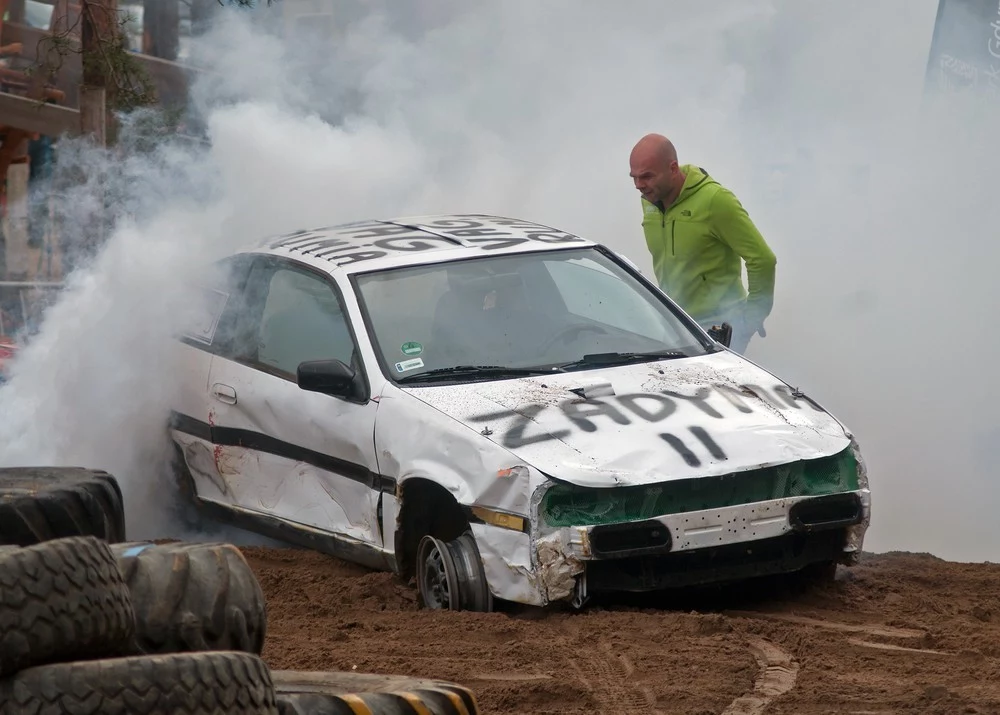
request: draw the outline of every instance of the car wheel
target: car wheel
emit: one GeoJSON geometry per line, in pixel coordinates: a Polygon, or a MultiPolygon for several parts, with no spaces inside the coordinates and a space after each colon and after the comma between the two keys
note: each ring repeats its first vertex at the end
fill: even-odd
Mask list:
{"type": "Polygon", "coordinates": [[[493,602],[474,537],[469,530],[456,539],[446,542],[429,535],[423,537],[418,548],[417,561],[417,582],[420,600],[427,609],[462,610],[488,612],[493,610],[493,602]]]}

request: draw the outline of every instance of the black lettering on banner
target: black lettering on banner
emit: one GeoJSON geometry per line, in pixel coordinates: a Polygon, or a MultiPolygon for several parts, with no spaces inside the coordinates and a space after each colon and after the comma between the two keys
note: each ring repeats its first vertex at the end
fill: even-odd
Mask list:
{"type": "Polygon", "coordinates": [[[465,237],[486,236],[503,238],[504,237],[510,237],[510,233],[491,228],[483,227],[481,228],[474,228],[452,229],[447,230],[447,235],[457,237],[465,237]]]}
{"type": "Polygon", "coordinates": [[[788,406],[797,409],[801,409],[801,407],[790,393],[789,389],[783,385],[777,385],[772,388],[775,395],[788,406]]]}
{"type": "Polygon", "coordinates": [[[484,245],[483,250],[493,250],[507,248],[527,242],[527,239],[521,238],[510,238],[506,239],[498,238],[470,238],[469,242],[480,244],[488,243],[490,245],[484,245]]]}
{"type": "Polygon", "coordinates": [[[302,231],[285,237],[271,244],[271,248],[287,247],[289,248],[294,247],[299,248],[312,242],[317,240],[321,240],[323,236],[312,231],[302,231]]]}
{"type": "Polygon", "coordinates": [[[357,232],[363,230],[378,228],[385,225],[377,221],[360,221],[346,224],[338,225],[331,227],[332,232],[341,235],[349,235],[357,232]]]}
{"type": "MultiPolygon", "coordinates": [[[[773,408],[779,410],[785,409],[789,405],[785,404],[788,398],[783,397],[776,389],[775,395],[755,384],[749,384],[741,386],[745,389],[749,390],[759,399],[766,403],[773,408]]],[[[798,407],[793,402],[792,407],[798,407]]]]}
{"type": "Polygon", "coordinates": [[[377,225],[371,221],[363,220],[342,224],[338,224],[317,228],[316,231],[331,232],[346,232],[361,227],[377,225]]]}
{"type": "Polygon", "coordinates": [[[798,391],[794,391],[786,385],[781,384],[773,388],[774,393],[783,399],[785,403],[796,409],[801,409],[801,405],[799,404],[799,400],[805,401],[814,411],[823,412],[820,407],[806,396],[798,391]]]}
{"type": "MultiPolygon", "coordinates": [[[[702,463],[700,458],[692,451],[682,439],[671,433],[662,433],[658,435],[673,448],[684,460],[689,467],[700,467],[702,463]]],[[[706,448],[711,456],[718,460],[726,460],[727,456],[720,446],[713,439],[704,428],[697,426],[689,426],[689,430],[706,448]]]]}
{"type": "Polygon", "coordinates": [[[419,227],[442,229],[475,229],[485,226],[482,222],[468,220],[466,219],[442,219],[430,223],[420,224],[415,224],[419,227]]]}
{"type": "Polygon", "coordinates": [[[302,236],[312,232],[306,229],[297,230],[277,235],[273,239],[276,245],[288,240],[291,239],[302,236]]]}
{"type": "Polygon", "coordinates": [[[587,402],[565,401],[560,406],[564,413],[576,427],[586,432],[595,432],[598,428],[590,418],[602,415],[609,417],[620,425],[630,425],[628,417],[612,405],[598,400],[591,400],[587,402]]]}
{"type": "Polygon", "coordinates": [[[514,219],[509,219],[500,217],[478,216],[484,219],[489,223],[497,226],[501,226],[514,229],[527,231],[531,230],[540,231],[549,231],[556,232],[556,229],[529,221],[514,219]]]}
{"type": "Polygon", "coordinates": [[[687,446],[681,439],[670,433],[661,433],[660,437],[670,445],[684,460],[689,467],[698,467],[702,464],[697,456],[687,446]]]}
{"type": "Polygon", "coordinates": [[[503,435],[503,447],[514,449],[555,439],[562,439],[570,434],[570,430],[563,430],[531,436],[525,436],[525,431],[529,423],[544,409],[546,405],[532,405],[525,408],[523,412],[516,412],[509,409],[470,418],[476,422],[483,422],[514,417],[515,421],[513,426],[503,435]]]}
{"type": "Polygon", "coordinates": [[[690,402],[696,406],[705,414],[713,418],[722,419],[723,415],[706,402],[712,391],[707,387],[700,387],[694,394],[690,396],[671,391],[664,391],[665,394],[673,398],[690,402]]]}
{"type": "Polygon", "coordinates": [[[562,243],[583,241],[581,239],[571,234],[556,232],[527,231],[526,236],[531,240],[547,243],[562,243]]]}
{"type": "Polygon", "coordinates": [[[409,226],[389,225],[381,224],[366,228],[355,229],[344,233],[348,234],[355,239],[372,239],[391,236],[398,236],[401,234],[413,233],[413,229],[409,226]]]}
{"type": "Polygon", "coordinates": [[[637,416],[649,422],[659,422],[668,417],[676,411],[676,403],[668,397],[658,394],[639,393],[635,394],[624,394],[617,398],[620,404],[637,416]],[[654,403],[654,409],[639,404],[641,400],[654,403]]]}
{"type": "Polygon", "coordinates": [[[445,239],[429,239],[422,237],[415,237],[399,237],[379,239],[373,242],[374,246],[385,250],[407,252],[415,252],[434,249],[436,247],[444,245],[453,245],[445,239]]]}
{"type": "Polygon", "coordinates": [[[736,389],[728,385],[719,384],[715,386],[717,391],[731,404],[742,413],[749,413],[753,412],[753,408],[746,404],[743,393],[736,389]]]}
{"type": "Polygon", "coordinates": [[[343,247],[351,248],[355,248],[356,246],[342,239],[336,238],[328,238],[307,242],[298,246],[297,250],[304,254],[316,253],[328,249],[339,249],[343,247]]]}
{"type": "Polygon", "coordinates": [[[328,260],[333,260],[332,256],[337,253],[342,253],[345,251],[355,251],[361,248],[367,248],[367,244],[357,245],[358,244],[345,243],[344,245],[336,248],[329,248],[324,251],[319,251],[314,254],[317,258],[325,258],[328,260]]]}
{"type": "Polygon", "coordinates": [[[706,447],[713,458],[724,461],[728,459],[727,455],[704,428],[699,426],[690,426],[689,431],[706,447]]]}
{"type": "Polygon", "coordinates": [[[350,254],[348,254],[336,257],[336,261],[337,265],[346,265],[362,261],[383,257],[388,254],[384,251],[364,251],[350,254]]]}

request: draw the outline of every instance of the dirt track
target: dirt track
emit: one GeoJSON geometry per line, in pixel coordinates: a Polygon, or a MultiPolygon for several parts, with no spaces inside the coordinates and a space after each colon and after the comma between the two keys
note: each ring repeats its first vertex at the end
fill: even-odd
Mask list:
{"type": "Polygon", "coordinates": [[[589,606],[580,613],[541,612],[532,609],[490,614],[427,612],[417,608],[414,592],[387,574],[374,573],[315,553],[252,547],[243,549],[262,582],[268,599],[269,627],[264,657],[273,668],[357,670],[449,679],[474,688],[484,714],[652,713],[785,715],[823,713],[1000,713],[1000,566],[951,564],[926,555],[896,554],[873,556],[820,590],[773,592],[774,583],[723,595],[693,594],[666,604],[645,599],[589,606]]]}

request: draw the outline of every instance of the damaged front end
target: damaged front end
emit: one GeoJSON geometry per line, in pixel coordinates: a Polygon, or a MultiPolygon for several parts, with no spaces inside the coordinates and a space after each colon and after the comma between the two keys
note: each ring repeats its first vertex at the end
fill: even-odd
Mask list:
{"type": "Polygon", "coordinates": [[[870,518],[870,497],[866,468],[854,440],[849,447],[838,454],[711,477],[676,480],[646,485],[582,487],[550,477],[533,491],[531,502],[531,558],[537,592],[546,603],[562,601],[578,607],[596,592],[649,591],[709,584],[796,571],[815,563],[834,562],[856,564],[870,518]]]}

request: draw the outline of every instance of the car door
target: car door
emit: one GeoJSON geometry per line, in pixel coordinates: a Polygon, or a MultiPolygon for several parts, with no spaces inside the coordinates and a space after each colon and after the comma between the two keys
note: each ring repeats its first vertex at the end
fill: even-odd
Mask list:
{"type": "Polygon", "coordinates": [[[353,331],[338,286],[331,277],[307,265],[278,257],[260,256],[255,259],[239,307],[229,316],[227,346],[216,353],[209,373],[208,389],[217,481],[229,502],[241,509],[273,517],[300,526],[344,536],[381,547],[378,517],[380,488],[373,436],[377,403],[368,399],[366,378],[353,331]],[[299,389],[295,373],[301,361],[338,359],[353,367],[365,382],[364,398],[352,400],[299,389]]]}
{"type": "Polygon", "coordinates": [[[250,268],[250,256],[236,255],[219,261],[204,275],[188,283],[187,300],[179,307],[183,312],[179,317],[182,327],[177,339],[170,344],[170,367],[177,377],[171,397],[170,434],[192,477],[196,491],[215,501],[228,501],[217,489],[209,413],[212,405],[207,391],[213,357],[222,342],[224,316],[233,311],[250,268]]]}

